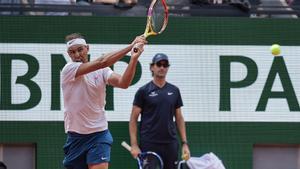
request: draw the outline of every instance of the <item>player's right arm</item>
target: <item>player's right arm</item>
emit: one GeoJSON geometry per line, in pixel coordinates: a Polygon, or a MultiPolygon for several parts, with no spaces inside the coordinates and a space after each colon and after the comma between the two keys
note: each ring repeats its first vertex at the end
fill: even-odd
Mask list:
{"type": "Polygon", "coordinates": [[[81,64],[76,73],[76,77],[92,72],[96,70],[111,66],[119,60],[123,58],[134,46],[135,44],[139,43],[146,44],[147,42],[144,37],[140,36],[139,36],[135,38],[135,39],[130,45],[120,50],[115,51],[110,53],[108,53],[100,57],[95,60],[81,64]]]}
{"type": "Polygon", "coordinates": [[[131,51],[131,57],[127,67],[122,75],[115,73],[114,73],[110,76],[108,80],[109,84],[115,87],[117,87],[125,89],[129,87],[132,81],[136,71],[136,64],[137,66],[139,56],[141,55],[144,50],[143,48],[144,44],[142,43],[137,43],[134,48],[135,49],[137,49],[137,52],[134,52],[133,48],[131,51]]]}
{"type": "Polygon", "coordinates": [[[130,141],[132,149],[131,148],[131,153],[133,157],[133,158],[137,158],[138,154],[142,151],[139,148],[137,138],[137,124],[138,118],[141,112],[141,108],[137,106],[133,105],[131,114],[129,123],[129,127],[130,141]]]}

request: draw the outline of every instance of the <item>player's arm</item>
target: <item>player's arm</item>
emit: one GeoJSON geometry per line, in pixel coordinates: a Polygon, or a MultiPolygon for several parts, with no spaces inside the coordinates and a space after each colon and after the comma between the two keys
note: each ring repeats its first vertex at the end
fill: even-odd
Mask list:
{"type": "Polygon", "coordinates": [[[137,106],[133,105],[131,114],[129,124],[130,143],[132,148],[131,153],[134,158],[136,158],[140,151],[138,144],[137,135],[137,126],[138,118],[141,112],[141,108],[137,106]]]}
{"type": "Polygon", "coordinates": [[[81,64],[76,73],[76,77],[89,73],[102,68],[108,67],[112,65],[122,58],[130,51],[131,51],[135,44],[140,43],[144,44],[147,43],[147,42],[144,37],[140,36],[139,36],[135,38],[135,39],[131,44],[124,48],[110,53],[108,53],[92,61],[85,63],[81,64]]]}
{"type": "Polygon", "coordinates": [[[120,75],[116,73],[114,73],[110,76],[108,80],[109,84],[115,87],[124,88],[122,89],[128,88],[132,81],[136,71],[136,66],[138,62],[138,59],[142,52],[143,52],[143,48],[144,44],[142,43],[137,43],[134,48],[138,50],[135,53],[132,49],[131,52],[131,57],[127,67],[124,72],[123,75],[120,75]]]}
{"type": "Polygon", "coordinates": [[[184,158],[189,158],[190,156],[190,151],[187,143],[186,130],[184,118],[182,114],[181,108],[180,107],[176,109],[175,117],[176,121],[177,129],[178,129],[181,140],[182,143],[185,143],[183,144],[182,145],[182,153],[185,156],[188,156],[184,158]]]}

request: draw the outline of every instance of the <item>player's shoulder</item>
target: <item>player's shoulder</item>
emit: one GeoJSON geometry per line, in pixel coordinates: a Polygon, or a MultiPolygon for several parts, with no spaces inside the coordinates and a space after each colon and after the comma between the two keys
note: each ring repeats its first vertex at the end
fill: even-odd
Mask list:
{"type": "Polygon", "coordinates": [[[79,62],[68,62],[64,65],[63,69],[66,69],[72,67],[76,67],[80,65],[81,64],[83,63],[79,62]]]}
{"type": "Polygon", "coordinates": [[[66,63],[62,70],[62,74],[63,73],[70,70],[71,69],[73,69],[80,66],[81,63],[79,62],[69,62],[67,63],[66,63]]]}

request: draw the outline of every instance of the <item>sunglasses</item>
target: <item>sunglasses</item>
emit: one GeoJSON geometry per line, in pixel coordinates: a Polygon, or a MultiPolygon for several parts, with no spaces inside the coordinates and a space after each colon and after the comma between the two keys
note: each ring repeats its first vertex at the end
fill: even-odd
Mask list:
{"type": "Polygon", "coordinates": [[[159,67],[164,66],[162,67],[166,68],[170,66],[168,63],[163,63],[160,62],[156,63],[156,66],[159,67]]]}

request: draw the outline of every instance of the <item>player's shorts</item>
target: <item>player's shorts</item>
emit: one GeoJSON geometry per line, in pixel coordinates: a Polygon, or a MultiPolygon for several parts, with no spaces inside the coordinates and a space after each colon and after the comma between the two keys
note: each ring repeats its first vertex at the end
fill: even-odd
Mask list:
{"type": "Polygon", "coordinates": [[[165,144],[161,143],[155,143],[143,142],[139,144],[142,152],[148,151],[152,151],[157,153],[162,158],[164,165],[164,169],[173,169],[177,168],[176,165],[178,158],[179,147],[178,142],[166,143],[165,144]]]}
{"type": "Polygon", "coordinates": [[[63,161],[63,164],[66,169],[88,169],[88,164],[96,164],[100,163],[109,162],[110,160],[111,144],[112,146],[113,140],[112,136],[109,131],[110,130],[105,130],[105,131],[93,133],[91,134],[80,134],[72,132],[68,132],[67,135],[67,139],[65,144],[63,148],[65,157],[63,161]]]}

